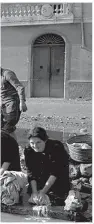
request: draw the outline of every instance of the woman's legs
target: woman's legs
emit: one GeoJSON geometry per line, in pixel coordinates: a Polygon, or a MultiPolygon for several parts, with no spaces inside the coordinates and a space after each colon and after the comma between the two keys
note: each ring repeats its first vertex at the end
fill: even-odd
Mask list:
{"type": "Polygon", "coordinates": [[[17,98],[16,97],[13,101],[13,99],[9,101],[4,104],[3,104],[1,112],[2,112],[1,119],[1,125],[2,129],[8,132],[9,133],[13,133],[14,136],[14,132],[16,128],[15,126],[18,122],[20,117],[19,102],[19,99],[17,98]]]}

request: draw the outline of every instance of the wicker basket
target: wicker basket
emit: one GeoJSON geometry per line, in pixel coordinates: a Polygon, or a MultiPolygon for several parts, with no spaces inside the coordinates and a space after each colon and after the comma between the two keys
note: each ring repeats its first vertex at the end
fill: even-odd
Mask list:
{"type": "Polygon", "coordinates": [[[67,145],[69,149],[69,153],[71,158],[76,161],[78,162],[85,163],[91,163],[92,161],[92,136],[88,134],[84,135],[78,135],[74,136],[69,139],[68,138],[67,145]],[[78,148],[72,145],[74,143],[85,143],[91,146],[91,149],[86,149],[78,148]]]}

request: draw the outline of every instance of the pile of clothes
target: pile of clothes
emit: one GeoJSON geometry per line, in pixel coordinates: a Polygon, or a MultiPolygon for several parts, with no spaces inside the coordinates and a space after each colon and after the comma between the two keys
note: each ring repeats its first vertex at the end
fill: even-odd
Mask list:
{"type": "Polygon", "coordinates": [[[79,212],[83,211],[83,212],[87,210],[88,206],[88,205],[87,201],[83,201],[83,199],[82,199],[79,191],[75,190],[70,190],[68,195],[65,201],[65,203],[64,210],[67,211],[79,212]]]}
{"type": "Polygon", "coordinates": [[[27,183],[27,174],[23,173],[24,172],[10,171],[5,171],[3,175],[0,178],[0,183],[1,189],[0,193],[1,203],[5,204],[6,205],[13,205],[19,203],[19,200],[20,196],[22,193],[23,188],[27,185],[28,181],[27,183]]]}

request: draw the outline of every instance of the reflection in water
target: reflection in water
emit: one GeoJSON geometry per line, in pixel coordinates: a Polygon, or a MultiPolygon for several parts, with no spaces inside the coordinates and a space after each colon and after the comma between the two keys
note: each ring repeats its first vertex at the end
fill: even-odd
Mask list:
{"type": "Polygon", "coordinates": [[[41,222],[43,223],[44,222],[65,222],[65,220],[56,219],[54,218],[55,219],[51,218],[39,218],[39,220],[34,219],[32,216],[17,215],[16,215],[5,213],[2,212],[1,215],[1,220],[0,221],[3,222],[10,222],[8,223],[14,222],[12,223],[19,222],[23,222],[21,223],[26,222],[38,222],[36,221],[41,222]]]}
{"type": "Polygon", "coordinates": [[[48,216],[48,207],[50,207],[45,205],[43,206],[34,206],[33,209],[33,216],[34,220],[42,222],[45,222],[50,219],[48,216]]]}
{"type": "Polygon", "coordinates": [[[34,217],[31,216],[30,217],[26,217],[25,220],[31,221],[29,220],[33,221],[33,220],[37,222],[44,222],[51,221],[51,218],[48,217],[46,218],[38,216],[36,217],[32,216],[34,217]]]}

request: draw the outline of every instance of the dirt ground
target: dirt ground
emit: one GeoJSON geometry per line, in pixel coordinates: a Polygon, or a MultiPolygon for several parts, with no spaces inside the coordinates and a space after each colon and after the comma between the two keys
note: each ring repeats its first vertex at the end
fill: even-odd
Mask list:
{"type": "MultiPolygon", "coordinates": [[[[31,98],[26,100],[27,105],[28,109],[27,112],[21,114],[20,120],[17,126],[17,128],[16,132],[19,145],[25,146],[25,145],[27,141],[27,134],[30,129],[31,128],[36,125],[39,125],[45,128],[46,130],[50,130],[50,137],[54,137],[60,140],[61,140],[62,136],[62,133],[79,133],[80,129],[85,128],[87,128],[87,130],[91,135],[92,131],[92,101],[90,100],[66,100],[59,98],[31,98]],[[52,134],[55,133],[57,134],[52,134]]],[[[49,131],[48,132],[49,135],[49,131]]]]}
{"type": "MultiPolygon", "coordinates": [[[[61,99],[41,98],[32,98],[26,100],[27,105],[28,109],[27,112],[21,114],[21,117],[19,123],[18,122],[16,133],[18,142],[20,146],[23,146],[20,148],[24,148],[27,142],[27,136],[28,132],[33,126],[38,125],[44,127],[48,132],[49,136],[60,140],[65,140],[64,137],[67,132],[67,139],[70,133],[79,133],[80,129],[85,128],[86,128],[89,133],[92,134],[92,101],[80,100],[65,100],[61,99]]],[[[19,222],[30,222],[34,221],[31,217],[28,219],[25,217],[13,215],[2,213],[2,214],[1,218],[3,222],[9,221],[8,222],[12,221],[19,222]]],[[[58,221],[53,219],[51,220],[50,218],[50,222],[55,222],[58,221]]],[[[23,157],[22,154],[23,149],[21,152],[21,156],[23,157]]],[[[64,220],[58,220],[60,221],[58,222],[62,221],[64,220]]],[[[88,211],[91,212],[91,209],[88,211]]]]}

